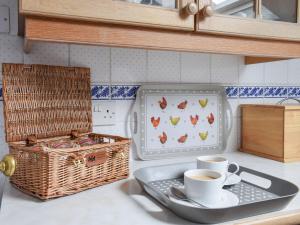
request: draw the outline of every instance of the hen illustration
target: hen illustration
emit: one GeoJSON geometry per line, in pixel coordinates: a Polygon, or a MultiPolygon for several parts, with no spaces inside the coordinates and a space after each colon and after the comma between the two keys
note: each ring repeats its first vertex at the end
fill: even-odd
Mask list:
{"type": "Polygon", "coordinates": [[[167,136],[165,132],[163,132],[162,135],[159,136],[160,141],[163,145],[164,144],[167,142],[167,136]]]}
{"type": "Polygon", "coordinates": [[[159,101],[160,108],[163,110],[167,107],[167,102],[165,98],[166,97],[162,97],[162,100],[159,101]]]}
{"type": "Polygon", "coordinates": [[[208,103],[208,99],[207,98],[205,99],[201,99],[200,98],[199,103],[202,108],[205,108],[206,107],[208,103]]]}
{"type": "Polygon", "coordinates": [[[205,141],[207,139],[208,135],[208,131],[204,132],[200,132],[199,135],[201,139],[201,140],[205,141]]]}
{"type": "Polygon", "coordinates": [[[187,105],[188,101],[186,100],[184,101],[179,104],[178,104],[177,108],[178,106],[178,109],[185,109],[187,105]]]}
{"type": "Polygon", "coordinates": [[[184,134],[186,135],[181,136],[178,140],[179,143],[185,143],[188,137],[188,134],[184,134]]]}
{"type": "Polygon", "coordinates": [[[208,117],[207,115],[208,124],[209,122],[210,125],[214,123],[214,117],[213,113],[210,113],[208,117]]]}
{"type": "Polygon", "coordinates": [[[154,128],[157,128],[159,126],[160,122],[160,118],[159,116],[156,120],[155,117],[151,117],[151,122],[154,128]]]}
{"type": "Polygon", "coordinates": [[[180,117],[174,117],[170,116],[170,120],[172,125],[176,126],[179,122],[180,121],[180,117]]]}
{"type": "Polygon", "coordinates": [[[193,126],[194,124],[194,127],[197,123],[199,119],[199,116],[197,115],[196,114],[194,118],[191,114],[190,119],[193,126]]]}

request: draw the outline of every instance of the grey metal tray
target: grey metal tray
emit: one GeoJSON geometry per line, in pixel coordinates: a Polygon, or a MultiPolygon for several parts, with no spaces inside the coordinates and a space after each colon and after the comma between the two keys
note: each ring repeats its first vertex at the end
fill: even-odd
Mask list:
{"type": "Polygon", "coordinates": [[[250,169],[241,166],[238,173],[242,178],[242,182],[236,185],[226,188],[235,194],[239,197],[239,205],[227,208],[221,208],[215,209],[191,207],[171,201],[168,196],[168,191],[171,186],[179,186],[183,184],[183,173],[187,170],[196,168],[196,164],[194,163],[185,163],[143,168],[134,172],[134,176],[147,193],[176,214],[188,220],[199,223],[219,223],[267,213],[283,209],[292,199],[298,192],[298,187],[290,182],[250,169]]]}

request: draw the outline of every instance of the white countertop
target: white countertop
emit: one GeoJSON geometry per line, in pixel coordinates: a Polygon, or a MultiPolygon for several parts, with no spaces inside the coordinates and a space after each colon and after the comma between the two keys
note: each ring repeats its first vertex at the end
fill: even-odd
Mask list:
{"type": "MultiPolygon", "coordinates": [[[[37,199],[24,194],[14,188],[7,181],[5,185],[1,211],[0,214],[0,224],[11,225],[114,225],[165,225],[169,224],[180,225],[188,225],[193,224],[177,216],[150,197],[146,195],[132,175],[133,171],[139,168],[158,165],[162,165],[180,162],[189,162],[193,161],[195,157],[183,157],[179,159],[171,159],[151,161],[131,161],[131,174],[130,178],[107,185],[92,189],[73,195],[43,202],[37,199]]],[[[224,154],[229,160],[237,162],[242,166],[254,169],[292,182],[300,187],[300,163],[292,163],[286,164],[242,153],[236,152],[224,154]]],[[[283,211],[300,209],[300,195],[298,194],[283,211]]],[[[277,212],[259,217],[271,216],[279,213],[277,212]]]]}

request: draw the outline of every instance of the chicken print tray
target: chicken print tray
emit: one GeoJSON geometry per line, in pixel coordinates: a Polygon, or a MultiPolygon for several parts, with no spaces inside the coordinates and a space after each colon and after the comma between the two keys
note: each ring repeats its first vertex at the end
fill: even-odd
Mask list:
{"type": "Polygon", "coordinates": [[[226,99],[221,88],[208,89],[192,87],[176,86],[170,86],[170,88],[162,88],[151,86],[142,86],[137,95],[137,100],[134,109],[137,119],[137,126],[134,130],[133,135],[139,158],[147,160],[164,157],[178,156],[181,154],[199,153],[208,154],[221,152],[225,148],[226,137],[231,131],[228,121],[231,114],[226,113],[226,99]]]}

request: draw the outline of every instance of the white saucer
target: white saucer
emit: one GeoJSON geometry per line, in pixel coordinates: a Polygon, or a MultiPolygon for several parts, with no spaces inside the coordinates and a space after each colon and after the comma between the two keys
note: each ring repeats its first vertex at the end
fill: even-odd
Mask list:
{"type": "MultiPolygon", "coordinates": [[[[199,206],[187,201],[177,199],[176,197],[172,195],[172,193],[169,194],[170,201],[172,201],[178,204],[179,204],[191,207],[203,208],[205,207],[213,209],[222,208],[227,208],[231,207],[236,206],[239,204],[239,199],[236,195],[231,192],[226,190],[222,190],[222,194],[219,201],[216,202],[212,205],[204,204],[201,202],[198,203],[204,206],[204,207],[199,206]]],[[[182,188],[177,188],[184,192],[184,187],[180,187],[182,188]]]]}
{"type": "Polygon", "coordinates": [[[235,174],[233,174],[229,172],[228,173],[227,177],[228,175],[228,177],[224,184],[224,186],[228,186],[238,184],[240,181],[241,183],[241,177],[235,174]]]}

